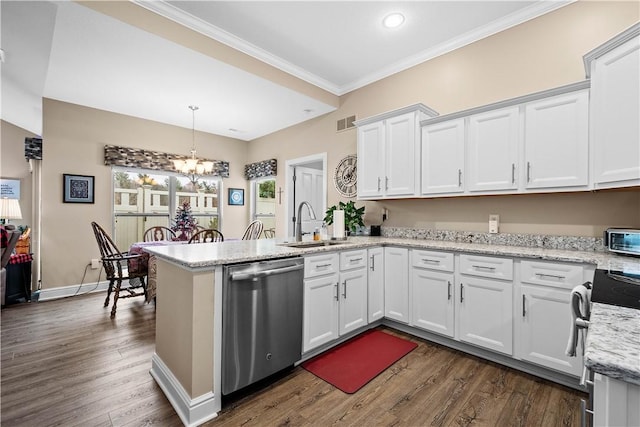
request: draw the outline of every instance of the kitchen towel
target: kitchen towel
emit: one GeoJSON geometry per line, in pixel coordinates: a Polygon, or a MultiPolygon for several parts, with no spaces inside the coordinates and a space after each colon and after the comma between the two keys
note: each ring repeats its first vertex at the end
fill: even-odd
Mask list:
{"type": "Polygon", "coordinates": [[[333,237],[337,239],[341,239],[345,237],[345,218],[343,210],[335,210],[333,214],[333,237]]]}
{"type": "Polygon", "coordinates": [[[584,320],[588,320],[590,316],[590,299],[591,290],[587,288],[585,284],[574,287],[570,294],[571,310],[571,316],[570,335],[565,353],[567,356],[574,357],[576,356],[579,338],[581,339],[582,349],[584,353],[585,330],[577,325],[576,320],[579,318],[584,320]]]}

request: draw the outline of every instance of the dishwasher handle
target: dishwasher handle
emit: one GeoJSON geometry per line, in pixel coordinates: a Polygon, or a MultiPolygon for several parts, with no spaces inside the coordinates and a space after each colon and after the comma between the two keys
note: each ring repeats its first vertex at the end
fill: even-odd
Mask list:
{"type": "Polygon", "coordinates": [[[304,269],[304,264],[298,264],[300,265],[295,265],[281,268],[277,268],[265,270],[252,271],[244,272],[232,273],[230,276],[230,280],[234,281],[238,281],[250,279],[254,279],[273,275],[278,274],[283,274],[289,272],[296,271],[304,269]]]}

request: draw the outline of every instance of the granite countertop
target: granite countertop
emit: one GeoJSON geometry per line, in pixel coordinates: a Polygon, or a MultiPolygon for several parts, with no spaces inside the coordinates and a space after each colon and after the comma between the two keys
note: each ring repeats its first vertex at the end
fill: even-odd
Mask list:
{"type": "MultiPolygon", "coordinates": [[[[595,264],[597,268],[615,270],[640,271],[640,258],[627,257],[599,251],[589,250],[550,249],[537,247],[463,242],[414,238],[382,237],[356,237],[336,245],[307,248],[294,248],[280,245],[286,240],[278,239],[266,239],[183,245],[157,246],[144,249],[161,258],[190,270],[201,270],[212,269],[220,265],[306,255],[379,246],[396,246],[419,249],[427,249],[567,262],[595,264]]],[[[612,306],[605,304],[594,303],[587,338],[585,356],[585,365],[593,371],[614,378],[640,385],[640,310],[612,306]]]]}

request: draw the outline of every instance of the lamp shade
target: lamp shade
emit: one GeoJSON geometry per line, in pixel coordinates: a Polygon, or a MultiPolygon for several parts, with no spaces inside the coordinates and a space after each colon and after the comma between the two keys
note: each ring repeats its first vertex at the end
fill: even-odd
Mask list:
{"type": "Polygon", "coordinates": [[[0,219],[22,219],[22,215],[18,199],[10,199],[5,197],[5,198],[0,199],[0,219]]]}

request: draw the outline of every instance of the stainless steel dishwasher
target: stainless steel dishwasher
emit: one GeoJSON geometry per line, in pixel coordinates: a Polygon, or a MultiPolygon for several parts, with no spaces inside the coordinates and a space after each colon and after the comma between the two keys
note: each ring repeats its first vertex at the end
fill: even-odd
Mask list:
{"type": "Polygon", "coordinates": [[[304,264],[302,258],[289,258],[283,259],[225,266],[223,270],[222,343],[222,394],[229,394],[294,364],[301,359],[302,337],[303,275],[304,264]]]}

